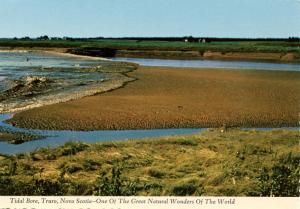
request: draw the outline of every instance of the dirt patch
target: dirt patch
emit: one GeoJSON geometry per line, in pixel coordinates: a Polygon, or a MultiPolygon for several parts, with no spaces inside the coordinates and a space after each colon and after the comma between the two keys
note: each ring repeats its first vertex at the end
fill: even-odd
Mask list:
{"type": "Polygon", "coordinates": [[[299,56],[298,56],[294,53],[286,53],[288,54],[276,53],[256,52],[217,52],[207,51],[203,54],[203,58],[206,59],[227,60],[238,60],[261,61],[282,62],[298,62],[300,61],[299,56]]]}
{"type": "Polygon", "coordinates": [[[283,61],[287,61],[300,60],[300,56],[298,54],[298,56],[295,54],[291,53],[288,53],[286,54],[281,57],[282,62],[283,61]]]}
{"type": "Polygon", "coordinates": [[[152,50],[116,50],[115,55],[117,57],[123,57],[142,58],[152,58],[171,59],[200,59],[203,57],[202,56],[201,52],[197,51],[172,51],[152,50]]]}

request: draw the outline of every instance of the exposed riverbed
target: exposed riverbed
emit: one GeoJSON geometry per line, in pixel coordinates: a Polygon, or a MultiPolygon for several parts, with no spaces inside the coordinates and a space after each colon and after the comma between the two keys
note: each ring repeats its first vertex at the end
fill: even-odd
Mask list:
{"type": "MultiPolygon", "coordinates": [[[[196,86],[191,89],[182,84],[187,80],[178,72],[178,79],[173,73],[176,68],[172,69],[171,75],[163,76],[167,71],[166,69],[157,72],[153,69],[146,69],[145,72],[152,70],[153,74],[145,80],[138,78],[137,87],[131,86],[127,98],[124,92],[116,99],[116,107],[110,102],[106,105],[104,97],[87,104],[94,104],[87,106],[83,105],[85,112],[80,111],[80,105],[76,104],[67,105],[69,111],[71,107],[77,111],[66,114],[74,124],[78,120],[73,120],[72,116],[82,114],[87,118],[86,123],[92,127],[100,123],[93,124],[96,104],[101,112],[97,112],[97,119],[102,118],[100,113],[109,116],[109,121],[116,127],[110,111],[113,111],[113,116],[120,116],[117,121],[129,118],[131,122],[139,119],[146,124],[146,119],[153,123],[150,117],[155,116],[160,122],[167,118],[159,116],[178,116],[177,120],[171,120],[185,124],[178,115],[188,115],[191,108],[193,118],[195,114],[194,104],[189,107],[188,101],[193,101],[199,97],[198,107],[206,96],[198,95],[201,91],[193,92],[193,100],[184,97],[183,101],[174,99],[173,91],[186,97],[186,92],[192,93],[196,88],[210,89],[203,84],[211,85],[215,91],[220,83],[220,91],[224,90],[226,94],[232,91],[223,89],[234,85],[236,81],[242,81],[238,88],[230,88],[237,89],[245,88],[244,94],[248,90],[251,96],[258,89],[258,95],[253,95],[252,103],[262,98],[269,98],[267,93],[265,97],[257,97],[274,87],[272,81],[273,77],[287,76],[290,81],[280,80],[281,89],[292,89],[288,86],[294,79],[299,70],[299,64],[258,63],[248,62],[208,61],[140,59],[116,59],[120,61],[132,61],[141,65],[156,66],[186,67],[213,68],[223,68],[263,70],[294,71],[289,73],[296,74],[290,79],[291,74],[283,75],[279,73],[245,73],[244,77],[231,71],[217,72],[210,76],[211,70],[202,71],[201,75],[193,71],[186,69],[183,75],[187,73],[194,74],[188,79],[192,81],[195,76],[203,76],[204,72],[209,75],[203,78],[199,77],[195,82],[188,82],[196,86]],[[156,101],[165,102],[168,98],[171,103],[150,105],[154,112],[147,118],[143,115],[145,108],[145,98],[149,98],[145,92],[152,96],[158,92],[163,96],[156,101]],[[138,102],[141,98],[131,94],[138,89],[144,97],[141,101],[141,108],[138,112],[130,109],[140,107],[133,102],[138,102]],[[263,90],[260,81],[267,76],[272,77],[264,82],[266,90],[263,90]],[[130,119],[126,111],[137,113],[142,114],[130,119]],[[179,86],[169,85],[173,88],[166,88],[173,78],[175,84],[181,81],[179,86]],[[242,86],[251,78],[253,84],[249,83],[251,89],[242,86]],[[149,91],[147,81],[155,93],[149,91]],[[158,88],[157,81],[161,82],[162,88],[158,88]],[[220,75],[221,80],[214,80],[220,75]],[[229,79],[228,84],[222,84],[229,79]],[[231,80],[236,75],[237,79],[231,80]],[[153,85],[159,89],[153,89],[153,85]],[[212,82],[206,83],[213,78],[212,82]],[[106,107],[107,111],[103,112],[106,107]]],[[[65,57],[33,53],[14,53],[0,52],[0,112],[10,112],[76,99],[120,87],[127,82],[133,80],[136,76],[128,77],[125,73],[135,69],[136,65],[125,62],[113,62],[105,60],[88,60],[72,57],[65,57]]],[[[16,145],[5,142],[0,142],[0,153],[7,154],[13,154],[32,151],[39,148],[59,146],[70,140],[82,141],[90,143],[104,141],[151,137],[193,134],[206,129],[180,128],[142,130],[133,130],[77,131],[55,130],[51,131],[23,128],[18,128],[3,122],[12,116],[9,114],[0,114],[0,127],[7,133],[15,133],[33,136],[41,136],[41,140],[37,137],[33,137],[31,141],[23,141],[24,143],[16,145]]],[[[287,100],[287,92],[278,94],[278,89],[270,92],[271,97],[267,101],[273,106],[279,102],[278,98],[282,96],[287,100]]],[[[215,95],[213,100],[205,99],[205,106],[209,100],[215,105],[217,100],[215,95]]],[[[48,116],[38,117],[39,124],[48,116]]],[[[248,102],[241,104],[243,108],[250,104],[248,95],[248,102]]],[[[23,126],[32,122],[29,116],[23,126]]],[[[240,112],[232,110],[236,114],[244,115],[244,111],[240,112]]],[[[257,130],[268,131],[273,129],[263,128],[257,130]]],[[[219,106],[211,109],[221,111],[219,106]]],[[[217,119],[224,121],[218,114],[217,119]]],[[[202,117],[195,117],[203,122],[202,117]]],[[[296,100],[292,93],[291,99],[296,100]]],[[[194,126],[198,127],[212,127],[210,126],[194,126]]],[[[210,109],[206,107],[199,110],[210,109]]],[[[283,128],[287,129],[298,129],[296,128],[283,128]]],[[[64,121],[63,117],[59,122],[64,121]]],[[[256,103],[250,107],[255,107],[256,103]]],[[[288,106],[283,103],[283,107],[288,106]]],[[[229,109],[225,107],[224,111],[229,109]]],[[[168,124],[166,120],[164,125],[168,124]]],[[[210,96],[214,95],[213,91],[210,96]]],[[[203,113],[206,117],[208,114],[203,113]]]]}

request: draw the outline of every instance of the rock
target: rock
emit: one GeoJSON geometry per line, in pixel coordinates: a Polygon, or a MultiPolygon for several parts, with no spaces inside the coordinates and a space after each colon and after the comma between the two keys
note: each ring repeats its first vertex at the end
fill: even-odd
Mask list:
{"type": "Polygon", "coordinates": [[[25,80],[25,85],[30,85],[40,83],[48,82],[49,80],[49,79],[45,77],[31,76],[26,76],[24,80],[25,80]]]}

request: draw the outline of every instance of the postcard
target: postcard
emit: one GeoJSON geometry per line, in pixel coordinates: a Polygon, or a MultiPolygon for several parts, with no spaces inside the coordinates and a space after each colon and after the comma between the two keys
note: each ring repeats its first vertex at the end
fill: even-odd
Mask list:
{"type": "Polygon", "coordinates": [[[299,179],[300,59],[300,0],[226,0],[163,0],[73,0],[69,1],[49,0],[1,0],[0,6],[0,209],[24,208],[29,209],[67,209],[184,208],[210,208],[247,209],[254,208],[293,209],[299,206],[299,179]]]}

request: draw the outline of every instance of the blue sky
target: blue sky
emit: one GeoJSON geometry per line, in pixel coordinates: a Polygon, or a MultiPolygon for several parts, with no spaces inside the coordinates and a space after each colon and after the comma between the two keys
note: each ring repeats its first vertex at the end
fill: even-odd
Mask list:
{"type": "Polygon", "coordinates": [[[183,36],[187,35],[200,36],[225,37],[279,37],[300,36],[300,0],[0,0],[0,37],[15,37],[29,36],[34,37],[46,34],[52,36],[95,37],[95,36],[114,37],[139,36],[183,36]]]}

